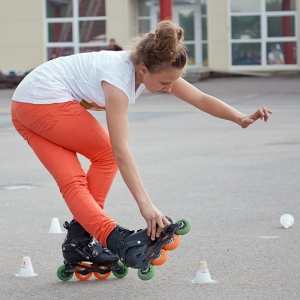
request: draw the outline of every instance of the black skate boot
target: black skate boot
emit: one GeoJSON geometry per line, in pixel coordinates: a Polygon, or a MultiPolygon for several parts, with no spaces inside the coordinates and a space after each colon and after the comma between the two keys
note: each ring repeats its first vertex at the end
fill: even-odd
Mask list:
{"type": "Polygon", "coordinates": [[[107,246],[109,250],[118,255],[121,261],[127,266],[133,268],[139,268],[142,262],[139,258],[144,254],[151,244],[152,242],[150,238],[147,234],[147,229],[137,231],[129,230],[118,225],[110,234],[107,239],[107,246]]]}
{"type": "Polygon", "coordinates": [[[64,265],[60,266],[57,271],[57,275],[60,280],[66,281],[71,279],[74,273],[79,280],[88,280],[93,274],[98,279],[102,280],[107,278],[110,275],[111,271],[115,277],[122,278],[128,274],[128,268],[120,262],[118,256],[112,253],[111,251],[104,247],[98,242],[77,222],[71,220],[71,223],[65,222],[64,226],[68,231],[67,237],[62,245],[62,250],[64,259],[64,265]]]}
{"type": "Polygon", "coordinates": [[[107,239],[107,246],[109,250],[118,255],[121,261],[125,266],[138,269],[138,276],[143,280],[150,280],[154,275],[154,264],[159,265],[158,261],[165,251],[166,250],[172,250],[176,248],[180,241],[178,235],[186,234],[191,228],[189,221],[182,219],[173,224],[171,219],[167,217],[170,223],[161,233],[160,236],[153,241],[151,239],[147,234],[147,229],[139,230],[137,232],[129,230],[117,225],[117,226],[110,234],[107,239]]]}
{"type": "Polygon", "coordinates": [[[172,238],[174,234],[175,230],[174,224],[172,224],[172,221],[169,217],[170,225],[165,228],[162,232],[160,236],[153,241],[151,239],[147,234],[147,229],[141,229],[136,232],[129,230],[117,225],[117,226],[111,233],[108,237],[107,242],[107,246],[112,252],[117,254],[122,262],[127,266],[133,268],[143,268],[147,269],[150,262],[158,257],[163,246],[169,242],[172,238]]]}
{"type": "Polygon", "coordinates": [[[75,263],[83,261],[94,262],[99,263],[116,262],[119,260],[118,257],[106,248],[105,248],[97,241],[77,222],[73,220],[69,223],[65,221],[64,226],[68,231],[67,237],[62,245],[63,257],[67,263],[75,263]]]}

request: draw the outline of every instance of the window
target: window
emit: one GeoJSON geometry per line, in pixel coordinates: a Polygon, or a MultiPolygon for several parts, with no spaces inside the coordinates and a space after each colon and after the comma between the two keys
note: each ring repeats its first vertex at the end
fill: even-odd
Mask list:
{"type": "Polygon", "coordinates": [[[82,52],[99,51],[106,48],[107,44],[106,29],[106,21],[105,0],[46,0],[46,24],[47,38],[46,42],[47,52],[47,58],[52,59],[58,56],[64,56],[82,52]]]}
{"type": "MultiPolygon", "coordinates": [[[[185,29],[185,38],[184,42],[188,49],[189,60],[188,63],[189,67],[202,65],[203,67],[208,65],[207,29],[206,20],[207,20],[206,11],[206,4],[207,0],[184,0],[173,0],[173,21],[185,29]]],[[[154,30],[155,26],[159,19],[159,0],[139,0],[138,5],[139,17],[138,15],[139,33],[142,34],[154,30]]]]}
{"type": "Polygon", "coordinates": [[[297,44],[297,27],[296,0],[231,0],[230,4],[231,38],[231,62],[233,66],[242,65],[258,65],[260,66],[286,64],[297,64],[296,54],[297,44]]]}
{"type": "Polygon", "coordinates": [[[201,37],[202,55],[202,66],[208,66],[208,53],[207,30],[207,0],[202,0],[201,3],[201,37]]]}

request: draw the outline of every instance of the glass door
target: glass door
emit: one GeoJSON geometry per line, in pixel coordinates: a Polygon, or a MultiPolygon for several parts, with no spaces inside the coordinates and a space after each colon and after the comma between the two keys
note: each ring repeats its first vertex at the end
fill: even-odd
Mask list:
{"type": "MultiPolygon", "coordinates": [[[[188,54],[189,58],[188,63],[188,69],[199,68],[202,64],[202,46],[201,39],[202,41],[201,18],[201,12],[200,3],[184,5],[174,3],[173,8],[173,21],[184,29],[185,33],[184,39],[184,43],[188,49],[188,54]]],[[[153,7],[151,15],[152,15],[151,22],[151,30],[155,30],[157,22],[159,21],[159,5],[155,4],[153,7]]]]}
{"type": "Polygon", "coordinates": [[[189,68],[195,67],[199,67],[201,64],[202,51],[201,46],[201,26],[200,19],[201,21],[200,13],[200,9],[198,5],[174,5],[173,10],[173,18],[174,22],[183,28],[185,32],[184,39],[184,43],[188,49],[188,53],[189,59],[188,64],[189,68]]]}

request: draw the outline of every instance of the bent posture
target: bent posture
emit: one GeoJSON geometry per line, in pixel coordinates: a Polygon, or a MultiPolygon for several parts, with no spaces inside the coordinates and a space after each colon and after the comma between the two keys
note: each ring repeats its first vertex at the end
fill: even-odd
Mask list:
{"type": "Polygon", "coordinates": [[[243,114],[220,100],[202,92],[182,78],[187,60],[187,52],[183,42],[183,30],[170,21],[163,21],[158,24],[155,32],[146,34],[138,39],[131,51],[106,51],[78,54],[51,60],[34,69],[20,84],[13,95],[12,110],[12,120],[15,127],[22,137],[26,140],[37,156],[54,178],[74,218],[70,224],[66,224],[68,234],[63,245],[63,254],[66,260],[80,260],[79,249],[98,254],[91,257],[94,261],[109,260],[114,261],[120,254],[118,245],[122,242],[124,246],[132,241],[133,232],[123,228],[104,212],[104,203],[116,173],[118,169],[136,202],[148,228],[143,231],[146,239],[154,240],[170,222],[152,202],[141,180],[136,163],[128,145],[128,120],[127,113],[128,105],[133,104],[145,87],[151,92],[165,92],[170,93],[212,116],[232,121],[245,128],[259,119],[268,120],[270,109],[260,108],[251,115],[243,114]],[[86,109],[102,110],[106,111],[108,133],[104,128],[86,109]],[[77,152],[90,160],[91,164],[86,174],[83,170],[77,157],[77,152]],[[92,236],[99,242],[91,244],[92,236]]]}

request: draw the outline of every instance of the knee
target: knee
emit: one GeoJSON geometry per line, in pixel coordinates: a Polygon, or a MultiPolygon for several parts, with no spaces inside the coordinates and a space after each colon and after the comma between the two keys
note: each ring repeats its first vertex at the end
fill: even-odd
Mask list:
{"type": "Polygon", "coordinates": [[[104,151],[103,149],[93,156],[90,160],[92,164],[97,165],[106,166],[112,169],[116,169],[118,168],[117,165],[114,155],[113,155],[111,147],[107,147],[104,151]]]}
{"type": "Polygon", "coordinates": [[[85,174],[84,173],[75,175],[67,175],[65,172],[63,176],[57,176],[55,179],[62,194],[65,200],[71,197],[71,198],[81,191],[87,189],[87,179],[85,174]]]}

